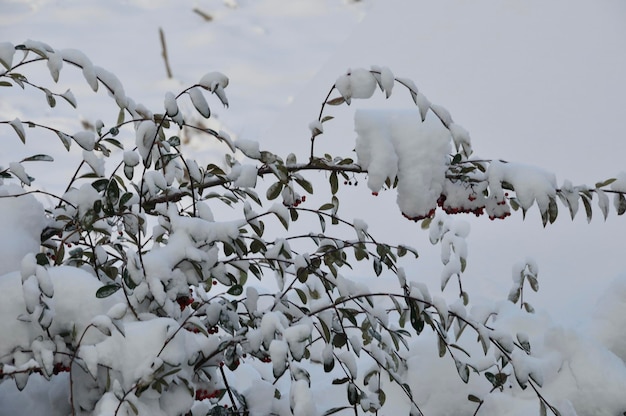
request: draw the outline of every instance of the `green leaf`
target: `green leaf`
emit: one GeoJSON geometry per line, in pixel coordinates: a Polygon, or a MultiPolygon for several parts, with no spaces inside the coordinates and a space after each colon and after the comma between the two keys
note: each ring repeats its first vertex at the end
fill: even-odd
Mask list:
{"type": "Polygon", "coordinates": [[[447,349],[446,348],[446,344],[444,340],[443,340],[441,336],[440,336],[436,339],[438,339],[438,345],[439,357],[444,357],[446,353],[447,349]]]}
{"type": "Polygon", "coordinates": [[[341,378],[333,379],[332,384],[335,385],[339,385],[344,384],[350,381],[350,378],[348,377],[344,377],[346,378],[341,378]]]}
{"type": "Polygon", "coordinates": [[[525,276],[529,283],[533,291],[536,292],[538,291],[539,287],[538,281],[536,277],[531,275],[525,275],[525,276]]]}
{"type": "Polygon", "coordinates": [[[133,194],[129,192],[127,192],[123,194],[119,201],[119,206],[121,207],[126,206],[126,204],[133,196],[133,194]]]}
{"type": "Polygon", "coordinates": [[[481,399],[476,396],[472,394],[469,394],[468,396],[468,400],[477,403],[481,403],[483,402],[482,399],[481,399]]]}
{"type": "Polygon", "coordinates": [[[331,187],[331,192],[334,196],[337,193],[338,189],[338,179],[337,172],[335,171],[333,171],[330,176],[329,178],[329,182],[331,187]]]}
{"type": "Polygon", "coordinates": [[[277,198],[280,194],[284,185],[280,182],[276,182],[269,187],[266,193],[266,196],[268,200],[272,200],[277,198]]]}
{"type": "Polygon", "coordinates": [[[106,192],[106,197],[107,201],[110,205],[115,206],[117,203],[119,199],[120,190],[116,180],[112,179],[108,182],[106,192]]]}
{"type": "Polygon", "coordinates": [[[70,146],[72,145],[72,137],[62,132],[58,131],[57,130],[57,135],[65,147],[66,150],[70,150],[70,146]]]}
{"type": "Polygon", "coordinates": [[[314,193],[313,192],[313,189],[312,184],[308,181],[302,178],[297,178],[296,176],[295,180],[304,190],[310,194],[314,193]]]}
{"type": "Polygon", "coordinates": [[[604,181],[596,183],[594,187],[598,188],[604,187],[611,184],[616,181],[616,178],[611,178],[604,181]]]}
{"type": "Polygon", "coordinates": [[[549,201],[548,211],[549,221],[552,225],[556,220],[558,213],[558,209],[557,204],[555,198],[549,197],[549,201]]]}
{"type": "Polygon", "coordinates": [[[626,211],[626,197],[622,194],[616,194],[615,197],[614,202],[617,212],[618,215],[623,215],[626,211]]]}
{"type": "Polygon", "coordinates": [[[298,288],[294,288],[302,303],[305,304],[307,303],[307,297],[304,291],[298,288]]]}
{"type": "Polygon", "coordinates": [[[229,294],[234,296],[238,296],[242,294],[243,292],[243,286],[237,284],[232,286],[231,286],[227,292],[229,294]]]}
{"type": "Polygon", "coordinates": [[[343,406],[341,407],[334,407],[328,410],[321,415],[324,416],[328,416],[339,412],[348,409],[352,409],[352,407],[350,406],[343,406]]]}
{"type": "Polygon", "coordinates": [[[5,87],[11,87],[14,85],[7,81],[0,81],[0,86],[5,87]]]}
{"type": "Polygon", "coordinates": [[[43,154],[38,154],[31,156],[21,160],[21,162],[34,161],[42,161],[53,162],[54,160],[51,156],[43,154]]]}
{"type": "Polygon", "coordinates": [[[319,220],[320,221],[320,225],[322,232],[325,232],[326,222],[323,216],[318,214],[319,220]]]}
{"type": "Polygon", "coordinates": [[[462,379],[464,383],[468,383],[469,379],[469,370],[468,365],[456,359],[455,360],[455,365],[458,373],[461,379],[462,379]]]}
{"type": "Polygon", "coordinates": [[[352,405],[356,405],[358,401],[359,397],[359,392],[356,385],[353,383],[349,383],[347,389],[348,402],[352,405]]]}
{"type": "Polygon", "coordinates": [[[382,264],[379,258],[374,258],[373,263],[373,268],[375,272],[376,276],[380,276],[380,275],[382,271],[382,264]]]}
{"type": "Polygon", "coordinates": [[[421,319],[420,314],[414,302],[410,302],[410,322],[412,326],[418,335],[421,333],[424,327],[425,323],[423,319],[421,319]]]}
{"type": "Polygon", "coordinates": [[[48,91],[46,91],[46,97],[48,105],[52,108],[54,108],[56,105],[56,100],[52,94],[48,91]]]}
{"type": "Polygon", "coordinates": [[[462,159],[462,155],[460,154],[456,154],[453,158],[451,162],[452,166],[453,165],[460,163],[462,159]]]}
{"type": "Polygon", "coordinates": [[[586,197],[586,194],[582,193],[581,195],[581,199],[585,208],[588,223],[589,222],[591,222],[592,218],[592,208],[590,203],[589,198],[586,197]]]}
{"type": "Polygon", "coordinates": [[[515,304],[520,299],[521,293],[521,289],[522,288],[518,287],[514,290],[512,290],[509,292],[508,299],[509,301],[515,304]]]}
{"type": "Polygon", "coordinates": [[[346,335],[343,333],[335,333],[332,339],[332,343],[336,348],[340,348],[346,345],[347,339],[346,335]]]}
{"type": "Polygon", "coordinates": [[[111,283],[113,284],[108,284],[99,288],[96,293],[96,297],[99,298],[104,298],[108,297],[112,295],[120,289],[121,287],[122,286],[117,283],[111,283]]]}
{"type": "Polygon", "coordinates": [[[48,266],[49,265],[49,261],[47,255],[44,253],[37,253],[35,257],[36,257],[36,261],[38,265],[44,266],[48,266]]]}
{"type": "Polygon", "coordinates": [[[326,104],[331,105],[340,105],[344,103],[345,101],[346,100],[342,97],[337,97],[335,98],[330,100],[326,102],[326,104]]]}
{"type": "Polygon", "coordinates": [[[325,116],[321,119],[321,123],[323,123],[330,120],[334,119],[334,117],[332,116],[325,116]]]}

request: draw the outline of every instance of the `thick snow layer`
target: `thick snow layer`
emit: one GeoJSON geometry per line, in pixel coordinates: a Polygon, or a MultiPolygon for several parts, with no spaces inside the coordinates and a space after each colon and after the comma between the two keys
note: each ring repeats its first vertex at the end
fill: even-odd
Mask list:
{"type": "Polygon", "coordinates": [[[19,270],[22,258],[29,253],[35,253],[39,251],[41,233],[45,224],[43,206],[31,195],[24,195],[17,197],[8,197],[6,196],[23,194],[24,190],[16,185],[7,184],[0,186],[0,217],[3,221],[3,232],[5,238],[0,239],[0,275],[19,270]]]}
{"type": "Polygon", "coordinates": [[[503,181],[513,185],[516,195],[521,207],[526,210],[528,209],[536,202],[539,208],[542,212],[547,210],[550,199],[554,199],[556,195],[556,179],[555,175],[539,168],[517,163],[506,163],[498,161],[493,161],[487,170],[490,188],[495,191],[498,195],[503,192],[501,185],[503,181]]]}
{"type": "MultiPolygon", "coordinates": [[[[111,307],[122,300],[119,293],[104,299],[95,299],[95,293],[103,285],[94,276],[82,270],[72,267],[61,266],[48,269],[48,271],[54,290],[54,295],[51,300],[54,312],[52,324],[49,330],[52,334],[70,333],[75,329],[77,334],[81,334],[90,323],[92,317],[106,313],[111,307]]],[[[4,361],[8,358],[14,347],[19,346],[28,350],[30,346],[29,340],[36,337],[41,328],[19,320],[18,316],[26,313],[22,283],[22,278],[20,272],[13,272],[0,276],[0,314],[7,318],[0,321],[0,331],[5,334],[12,334],[12,337],[0,337],[0,360],[4,361]]],[[[85,340],[98,339],[100,336],[91,331],[85,340]]]]}
{"type": "Polygon", "coordinates": [[[355,115],[355,129],[357,133],[356,150],[359,164],[368,170],[368,187],[376,194],[387,180],[394,181],[397,174],[398,180],[398,190],[397,203],[402,213],[409,218],[425,217],[429,216],[443,190],[447,160],[450,150],[450,133],[437,118],[430,116],[422,123],[418,111],[358,110],[355,115]]]}

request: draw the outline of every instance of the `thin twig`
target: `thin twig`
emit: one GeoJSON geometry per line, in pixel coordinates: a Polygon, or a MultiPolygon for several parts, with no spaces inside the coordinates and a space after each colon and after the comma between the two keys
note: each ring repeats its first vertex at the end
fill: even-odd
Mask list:
{"type": "Polygon", "coordinates": [[[160,26],[159,31],[160,40],[162,48],[162,57],[163,57],[166,69],[167,77],[171,79],[172,77],[173,79],[172,72],[170,66],[167,52],[167,48],[163,29],[160,26]]]}
{"type": "Polygon", "coordinates": [[[202,17],[205,21],[209,22],[213,20],[213,17],[209,14],[197,8],[194,8],[193,11],[194,12],[202,17]]]}

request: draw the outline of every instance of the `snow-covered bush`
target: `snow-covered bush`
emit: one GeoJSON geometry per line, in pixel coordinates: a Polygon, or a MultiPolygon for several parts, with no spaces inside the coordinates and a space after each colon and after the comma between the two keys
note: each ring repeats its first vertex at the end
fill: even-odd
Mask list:
{"type": "Polygon", "coordinates": [[[24,144],[34,130],[60,140],[60,150],[82,150],[65,191],[53,192],[35,187],[28,162],[53,162],[53,156],[39,153],[1,167],[0,212],[15,236],[5,253],[0,281],[0,393],[12,379],[18,390],[36,388],[53,397],[58,414],[85,415],[292,415],[388,413],[399,414],[505,414],[515,408],[527,415],[529,398],[541,414],[621,414],[626,408],[620,392],[626,385],[622,342],[611,337],[611,329],[602,332],[615,351],[603,350],[589,358],[584,340],[552,325],[547,318],[534,315],[524,291],[538,289],[538,267],[531,259],[514,267],[510,297],[500,303],[472,305],[461,278],[467,263],[467,225],[448,214],[469,213],[496,219],[537,206],[545,226],[557,219],[559,201],[575,217],[581,200],[589,219],[595,197],[604,216],[608,215],[611,195],[618,215],[626,212],[626,176],[589,186],[557,185],[554,175],[522,164],[473,159],[469,135],[443,107],[431,103],[409,79],[395,77],[389,68],[354,69],[338,78],[322,105],[318,119],[310,123],[310,157],[302,163],[293,154],[279,155],[194,122],[212,115],[207,95],[227,106],[228,77],[213,71],[182,92],[165,94],[163,108],[150,110],[127,96],[120,81],[76,50],[56,50],[41,42],[28,41],[20,45],[0,43],[0,87],[41,91],[51,109],[62,101],[78,107],[73,92],[56,93],[24,71],[45,64],[55,83],[66,65],[76,66],[93,92],[105,88],[117,107],[114,114],[78,132],[19,118],[1,121],[7,142],[12,130],[24,144]],[[346,221],[340,214],[339,186],[357,176],[366,177],[371,194],[396,188],[399,211],[410,220],[419,221],[433,244],[440,244],[443,266],[440,288],[430,288],[404,270],[419,255],[414,248],[377,241],[363,220],[346,221]],[[331,119],[328,108],[371,97],[378,87],[387,97],[401,88],[416,105],[415,111],[356,110],[356,158],[316,154],[316,142],[331,119]],[[201,165],[188,155],[177,134],[184,128],[227,145],[222,164],[201,165]],[[344,275],[343,270],[358,262],[370,263],[374,274],[388,281],[383,292],[344,275]],[[317,208],[305,206],[314,188],[307,175],[323,171],[330,185],[326,202],[317,208]],[[603,372],[607,385],[580,387],[588,371],[603,372]],[[442,295],[453,277],[458,285],[458,300],[449,303],[442,295]],[[434,360],[449,363],[445,370],[432,370],[434,360]]]}

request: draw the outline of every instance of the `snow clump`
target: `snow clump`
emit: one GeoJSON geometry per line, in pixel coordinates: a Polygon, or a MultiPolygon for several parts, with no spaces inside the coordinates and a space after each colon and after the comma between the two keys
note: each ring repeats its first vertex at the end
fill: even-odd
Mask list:
{"type": "Polygon", "coordinates": [[[410,219],[418,219],[432,216],[436,207],[438,198],[442,194],[449,155],[451,151],[451,137],[449,132],[437,118],[430,116],[423,123],[419,113],[414,110],[391,111],[383,110],[358,110],[355,115],[355,129],[358,135],[355,148],[359,165],[368,170],[368,186],[376,196],[387,180],[393,181],[398,177],[398,191],[397,202],[403,214],[410,219]]]}

